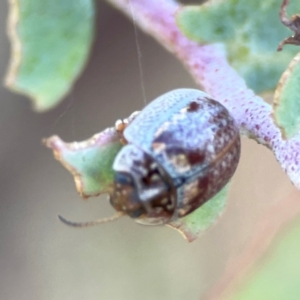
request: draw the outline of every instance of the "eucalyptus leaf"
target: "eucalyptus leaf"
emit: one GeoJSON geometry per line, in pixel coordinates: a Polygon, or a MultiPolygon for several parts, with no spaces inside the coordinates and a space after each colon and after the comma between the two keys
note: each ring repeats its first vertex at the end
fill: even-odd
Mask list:
{"type": "Polygon", "coordinates": [[[300,133],[300,52],[294,59],[293,59],[288,68],[283,74],[280,80],[274,95],[273,110],[273,116],[276,123],[280,128],[284,137],[289,139],[295,135],[300,133]]]}
{"type": "Polygon", "coordinates": [[[73,174],[77,189],[79,193],[83,198],[87,198],[111,191],[111,187],[113,182],[114,176],[112,165],[115,157],[123,145],[120,143],[118,135],[114,128],[109,128],[87,140],[80,142],[66,143],[57,136],[52,136],[44,141],[45,145],[53,150],[55,158],[61,162],[63,166],[73,174]]]}
{"type": "MultiPolygon", "coordinates": [[[[227,50],[228,60],[246,81],[248,86],[257,92],[262,92],[272,90],[275,88],[280,77],[289,62],[297,52],[297,48],[289,45],[281,52],[276,51],[278,44],[285,38],[290,35],[290,31],[280,22],[279,15],[281,0],[220,0],[214,1],[210,0],[203,5],[183,6],[177,13],[177,22],[179,27],[187,37],[197,42],[205,44],[212,43],[223,43],[227,50]]],[[[300,6],[299,1],[291,1],[287,11],[295,13],[300,11],[300,6]]]]}
{"type": "Polygon", "coordinates": [[[94,34],[94,20],[95,16],[94,9],[93,0],[83,0],[77,1],[71,0],[24,0],[20,1],[16,0],[10,0],[10,12],[8,22],[8,32],[11,42],[12,49],[10,65],[5,80],[6,86],[13,90],[25,95],[32,99],[34,107],[37,111],[44,111],[53,107],[69,92],[74,82],[81,72],[87,60],[94,34]]]}

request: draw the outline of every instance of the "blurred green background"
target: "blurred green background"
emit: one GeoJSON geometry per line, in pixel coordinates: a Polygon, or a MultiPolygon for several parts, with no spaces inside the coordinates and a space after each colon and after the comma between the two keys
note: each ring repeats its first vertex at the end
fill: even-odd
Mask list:
{"type": "MultiPolygon", "coordinates": [[[[117,119],[128,116],[132,112],[145,106],[142,95],[133,24],[105,3],[98,1],[97,36],[88,65],[71,92],[60,106],[48,113],[37,114],[32,111],[28,100],[0,87],[0,186],[1,190],[0,209],[0,299],[11,300],[80,300],[84,299],[119,300],[151,299],[164,300],[198,299],[219,280],[227,265],[244,250],[253,235],[253,229],[269,209],[270,205],[279,201],[294,189],[268,150],[249,140],[243,140],[242,159],[234,179],[227,208],[219,222],[193,243],[189,244],[175,231],[167,227],[143,227],[126,218],[94,228],[79,230],[67,227],[58,222],[56,215],[60,213],[73,220],[84,221],[112,215],[112,211],[105,197],[91,199],[87,202],[82,201],[76,192],[72,177],[53,158],[52,153],[41,145],[41,139],[57,133],[66,141],[83,140],[107,127],[112,126],[117,119]]],[[[138,39],[141,47],[145,89],[148,101],[165,92],[179,87],[195,87],[190,76],[179,63],[153,40],[139,32],[138,39]]],[[[6,1],[0,1],[0,72],[3,79],[8,64],[10,47],[5,31],[8,6],[6,1]]]]}

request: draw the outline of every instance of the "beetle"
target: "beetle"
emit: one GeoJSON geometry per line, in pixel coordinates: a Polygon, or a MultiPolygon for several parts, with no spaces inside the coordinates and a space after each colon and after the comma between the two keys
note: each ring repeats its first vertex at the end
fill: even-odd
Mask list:
{"type": "Polygon", "coordinates": [[[113,165],[115,176],[110,201],[112,205],[118,213],[111,218],[85,223],[76,223],[68,221],[60,216],[61,220],[69,225],[80,227],[101,223],[112,220],[122,215],[128,215],[140,224],[151,225],[157,225],[166,224],[189,214],[201,206],[221,190],[228,182],[236,170],[240,156],[240,140],[239,129],[227,109],[221,104],[202,91],[194,89],[177,89],[162,95],[147,105],[142,111],[137,114],[129,124],[122,127],[122,139],[125,144],[115,158],[113,165]]]}

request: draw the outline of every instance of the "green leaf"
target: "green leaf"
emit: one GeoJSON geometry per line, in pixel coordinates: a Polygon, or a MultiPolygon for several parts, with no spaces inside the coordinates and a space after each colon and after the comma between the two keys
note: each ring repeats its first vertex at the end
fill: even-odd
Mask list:
{"type": "MultiPolygon", "coordinates": [[[[276,52],[278,44],[292,33],[280,23],[279,14],[281,0],[219,0],[217,1],[210,1],[203,5],[199,6],[184,6],[177,12],[177,22],[179,27],[188,38],[200,43],[224,43],[227,50],[229,60],[232,65],[243,77],[246,81],[249,87],[257,92],[261,92],[274,89],[282,73],[291,59],[296,53],[296,47],[286,45],[283,52],[276,52]]],[[[300,8],[299,1],[292,1],[288,9],[292,12],[299,12],[300,8]]]]}
{"type": "Polygon", "coordinates": [[[192,213],[188,215],[169,224],[168,225],[177,230],[190,242],[194,240],[199,236],[212,225],[221,214],[225,207],[228,194],[229,184],[227,184],[220,192],[207,202],[199,208],[192,213]]]}
{"type": "Polygon", "coordinates": [[[273,116],[276,123],[280,128],[284,137],[289,139],[300,132],[300,97],[299,99],[300,91],[300,52],[298,55],[293,59],[288,68],[283,74],[278,84],[277,88],[275,92],[273,106],[273,116]]]}
{"type": "Polygon", "coordinates": [[[84,198],[95,196],[110,191],[114,176],[112,165],[115,157],[123,145],[120,143],[119,136],[114,128],[109,128],[87,140],[82,142],[64,143],[59,137],[54,136],[44,141],[45,145],[53,150],[55,158],[61,162],[63,166],[73,174],[77,189],[80,195],[84,198]]]}
{"type": "Polygon", "coordinates": [[[300,274],[300,262],[299,258],[300,248],[300,219],[299,218],[291,224],[273,241],[272,246],[266,254],[258,260],[248,273],[243,278],[238,280],[238,288],[228,296],[218,298],[221,300],[267,300],[265,299],[280,300],[284,299],[293,300],[299,300],[300,288],[299,282],[300,274]]]}
{"type": "Polygon", "coordinates": [[[39,111],[43,111],[53,107],[68,93],[72,85],[82,70],[87,60],[93,38],[94,26],[94,13],[93,0],[42,0],[24,0],[20,1],[16,0],[10,0],[10,13],[8,23],[8,31],[12,45],[12,55],[10,64],[6,79],[6,85],[13,90],[28,96],[33,100],[34,108],[39,111]]]}

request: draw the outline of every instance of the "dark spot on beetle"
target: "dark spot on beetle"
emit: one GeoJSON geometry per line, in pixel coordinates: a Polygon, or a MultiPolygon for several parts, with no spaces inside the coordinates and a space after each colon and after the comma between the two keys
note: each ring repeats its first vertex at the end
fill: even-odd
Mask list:
{"type": "Polygon", "coordinates": [[[200,104],[194,101],[192,101],[191,103],[190,101],[188,108],[187,107],[187,112],[195,112],[199,110],[200,104]]]}
{"type": "Polygon", "coordinates": [[[209,184],[209,179],[206,175],[205,177],[200,178],[198,182],[198,187],[199,191],[202,191],[202,193],[206,191],[209,184]]]}
{"type": "Polygon", "coordinates": [[[194,165],[203,163],[203,162],[205,158],[205,154],[203,152],[195,151],[188,151],[187,153],[186,151],[186,156],[190,164],[190,165],[194,165]]]}
{"type": "Polygon", "coordinates": [[[215,135],[215,138],[219,138],[218,139],[222,138],[223,134],[224,133],[220,130],[218,130],[215,135]]]}

